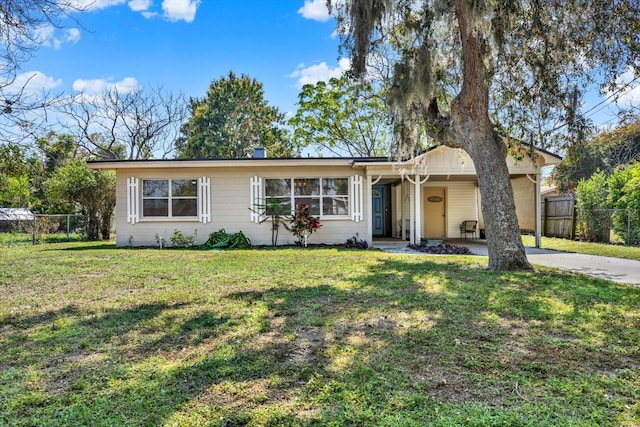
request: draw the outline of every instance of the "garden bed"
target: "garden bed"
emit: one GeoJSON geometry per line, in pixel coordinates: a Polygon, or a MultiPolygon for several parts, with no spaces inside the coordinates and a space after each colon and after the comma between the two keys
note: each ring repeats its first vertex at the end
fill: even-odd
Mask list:
{"type": "Polygon", "coordinates": [[[464,246],[453,245],[444,243],[442,243],[435,245],[423,244],[417,245],[413,244],[407,245],[412,249],[420,252],[432,254],[447,255],[468,255],[472,254],[471,250],[468,247],[464,246]]]}

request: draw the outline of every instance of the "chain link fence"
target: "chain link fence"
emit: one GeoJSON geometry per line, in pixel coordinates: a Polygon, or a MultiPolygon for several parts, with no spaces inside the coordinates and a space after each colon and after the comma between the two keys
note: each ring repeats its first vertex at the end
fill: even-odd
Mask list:
{"type": "Polygon", "coordinates": [[[73,214],[32,214],[28,216],[22,215],[16,218],[6,218],[0,222],[0,245],[35,244],[68,241],[86,240],[86,232],[89,218],[85,215],[73,214]]]}
{"type": "Polygon", "coordinates": [[[543,201],[542,236],[565,238],[566,239],[606,243],[623,244],[629,246],[640,246],[640,212],[629,209],[611,209],[599,207],[592,209],[577,209],[575,197],[570,195],[546,197],[543,201]]]}
{"type": "Polygon", "coordinates": [[[576,231],[576,235],[582,240],[597,242],[623,244],[629,246],[636,246],[640,245],[640,215],[635,211],[628,209],[617,209],[598,208],[586,211],[583,211],[578,214],[578,219],[576,231]]]}

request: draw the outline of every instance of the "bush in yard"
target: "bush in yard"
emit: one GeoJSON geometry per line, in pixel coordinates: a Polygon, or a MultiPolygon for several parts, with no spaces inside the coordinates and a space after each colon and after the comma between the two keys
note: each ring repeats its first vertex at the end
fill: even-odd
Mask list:
{"type": "Polygon", "coordinates": [[[357,234],[351,238],[347,239],[346,243],[346,247],[351,248],[364,249],[368,249],[368,244],[366,240],[362,240],[358,238],[357,234]]]}
{"type": "Polygon", "coordinates": [[[636,245],[640,244],[640,162],[637,162],[625,168],[618,168],[608,179],[609,190],[608,201],[609,205],[616,210],[613,217],[613,223],[614,231],[625,239],[626,244],[631,245],[636,245]]]}
{"type": "Polygon", "coordinates": [[[609,212],[603,209],[607,207],[607,178],[604,171],[598,171],[589,178],[580,180],[576,188],[577,209],[579,221],[577,225],[578,231],[584,240],[598,242],[609,242],[610,219],[609,212]]]}
{"type": "Polygon", "coordinates": [[[221,249],[223,248],[232,249],[248,248],[251,244],[250,240],[241,231],[236,233],[227,233],[224,229],[218,230],[220,231],[210,233],[208,240],[200,247],[204,249],[221,249]]]}
{"type": "Polygon", "coordinates": [[[179,230],[174,230],[174,232],[170,239],[172,247],[179,248],[188,248],[193,247],[195,243],[196,237],[195,235],[186,235],[179,230]]]}
{"type": "Polygon", "coordinates": [[[307,239],[314,231],[321,227],[320,218],[312,216],[309,212],[310,208],[308,204],[302,204],[300,205],[296,205],[296,210],[287,227],[298,239],[297,244],[307,246],[307,239]]]}
{"type": "Polygon", "coordinates": [[[272,246],[276,247],[280,226],[281,225],[286,225],[283,221],[289,216],[285,214],[285,210],[288,210],[277,198],[267,198],[265,203],[259,203],[249,208],[251,211],[265,215],[259,222],[262,223],[268,220],[271,220],[271,228],[272,234],[271,238],[272,246]]]}

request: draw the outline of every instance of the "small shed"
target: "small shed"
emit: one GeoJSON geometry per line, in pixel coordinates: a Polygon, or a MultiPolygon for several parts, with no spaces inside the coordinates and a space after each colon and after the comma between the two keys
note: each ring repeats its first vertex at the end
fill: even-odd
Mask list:
{"type": "Polygon", "coordinates": [[[35,214],[26,208],[0,208],[0,232],[8,232],[16,230],[22,230],[25,225],[29,223],[32,224],[35,219],[35,214]]]}

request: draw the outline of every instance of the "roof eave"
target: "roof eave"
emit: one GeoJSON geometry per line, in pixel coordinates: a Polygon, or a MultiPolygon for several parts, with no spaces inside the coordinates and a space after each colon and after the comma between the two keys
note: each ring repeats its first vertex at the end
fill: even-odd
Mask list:
{"type": "Polygon", "coordinates": [[[144,160],[120,160],[98,161],[91,161],[87,163],[88,167],[92,169],[101,170],[134,169],[150,169],[183,167],[194,168],[249,167],[266,167],[273,166],[277,167],[288,166],[311,166],[315,165],[330,166],[348,166],[354,163],[352,158],[265,158],[263,159],[180,159],[160,160],[156,159],[144,160]]]}

